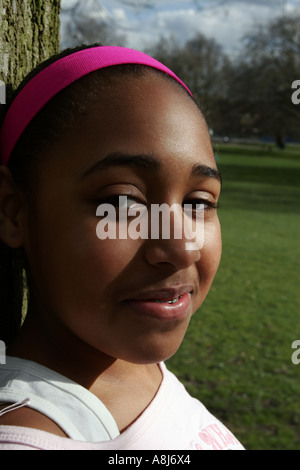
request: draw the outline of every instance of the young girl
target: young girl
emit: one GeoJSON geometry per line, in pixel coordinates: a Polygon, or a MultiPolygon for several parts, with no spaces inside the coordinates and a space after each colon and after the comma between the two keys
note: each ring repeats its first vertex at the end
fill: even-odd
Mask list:
{"type": "Polygon", "coordinates": [[[174,354],[180,345],[191,317],[203,303],[218,268],[221,252],[220,228],[216,210],[221,185],[205,121],[187,86],[167,68],[145,54],[125,48],[93,46],[67,51],[45,62],[22,83],[7,111],[1,128],[0,207],[1,270],[1,312],[0,337],[7,347],[6,364],[0,365],[0,449],[243,449],[242,445],[200,402],[190,396],[163,362],[174,354]],[[178,237],[151,236],[151,208],[159,203],[178,208],[170,217],[171,228],[187,217],[195,221],[196,213],[201,210],[204,217],[204,244],[187,249],[185,235],[178,237]],[[97,228],[100,219],[96,208],[108,205],[116,210],[116,226],[124,225],[124,212],[128,212],[127,225],[134,219],[130,210],[143,208],[148,213],[149,237],[99,236],[97,228]],[[20,330],[24,271],[27,279],[28,302],[26,318],[20,330]],[[193,204],[188,216],[184,211],[185,204],[193,204]]]}

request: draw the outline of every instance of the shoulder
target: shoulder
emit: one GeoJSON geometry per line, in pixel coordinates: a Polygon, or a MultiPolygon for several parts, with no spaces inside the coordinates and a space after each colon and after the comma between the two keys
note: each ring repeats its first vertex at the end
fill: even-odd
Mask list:
{"type": "MultiPolygon", "coordinates": [[[[57,435],[61,437],[68,437],[59,426],[55,424],[52,420],[41,413],[37,411],[27,407],[22,407],[4,414],[2,417],[0,412],[0,414],[0,425],[13,426],[17,426],[31,428],[48,432],[57,435]]],[[[5,408],[9,404],[2,404],[0,407],[0,411],[5,408]]]]}

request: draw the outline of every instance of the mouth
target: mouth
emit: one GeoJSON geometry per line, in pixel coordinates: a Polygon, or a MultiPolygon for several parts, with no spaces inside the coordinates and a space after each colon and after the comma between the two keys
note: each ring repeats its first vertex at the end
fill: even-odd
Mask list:
{"type": "Polygon", "coordinates": [[[164,303],[173,304],[179,301],[183,296],[184,295],[180,295],[180,296],[171,300],[166,300],[168,301],[155,299],[153,300],[154,299],[149,299],[149,301],[152,301],[158,303],[164,303]]]}
{"type": "Polygon", "coordinates": [[[137,294],[132,298],[125,301],[128,307],[136,313],[141,315],[149,316],[163,321],[187,319],[191,312],[191,300],[192,286],[184,286],[179,288],[165,289],[137,294]]]}

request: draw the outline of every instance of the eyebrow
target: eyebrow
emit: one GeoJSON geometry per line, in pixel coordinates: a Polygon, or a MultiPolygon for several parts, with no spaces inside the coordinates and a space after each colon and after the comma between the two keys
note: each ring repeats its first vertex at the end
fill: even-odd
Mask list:
{"type": "Polygon", "coordinates": [[[92,174],[100,172],[108,169],[112,167],[121,166],[129,166],[134,168],[152,170],[150,171],[159,170],[160,166],[159,162],[153,156],[140,154],[138,155],[133,155],[121,153],[111,153],[103,159],[99,161],[87,170],[81,175],[81,179],[86,177],[92,174]]]}
{"type": "Polygon", "coordinates": [[[212,167],[202,164],[197,164],[193,166],[193,168],[191,174],[192,177],[196,177],[213,178],[217,180],[222,184],[222,180],[221,175],[217,168],[212,167]]]}
{"type": "MultiPolygon", "coordinates": [[[[134,155],[122,153],[111,153],[101,160],[97,162],[88,169],[81,175],[80,180],[96,173],[101,172],[110,168],[118,166],[124,166],[153,171],[158,171],[161,166],[159,161],[152,155],[146,155],[142,154],[134,155]]],[[[221,183],[222,181],[220,173],[216,168],[201,164],[195,164],[192,168],[191,177],[213,178],[217,180],[221,183]]]]}

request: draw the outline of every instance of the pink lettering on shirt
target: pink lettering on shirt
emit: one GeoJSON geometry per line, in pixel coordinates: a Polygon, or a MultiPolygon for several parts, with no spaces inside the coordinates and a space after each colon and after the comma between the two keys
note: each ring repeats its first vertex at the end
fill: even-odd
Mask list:
{"type": "Polygon", "coordinates": [[[241,448],[240,443],[226,427],[220,423],[212,423],[202,428],[199,432],[197,439],[192,442],[192,447],[196,450],[222,450],[231,449],[235,447],[241,448]]]}

